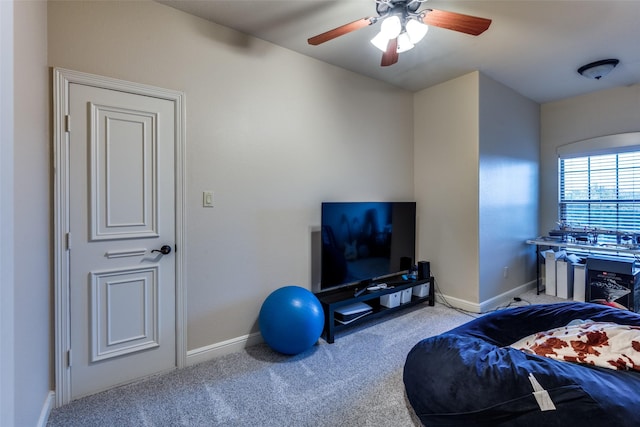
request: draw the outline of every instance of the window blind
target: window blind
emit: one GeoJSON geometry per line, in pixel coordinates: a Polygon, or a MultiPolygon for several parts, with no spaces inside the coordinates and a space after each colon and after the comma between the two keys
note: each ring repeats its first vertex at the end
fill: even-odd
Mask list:
{"type": "MultiPolygon", "coordinates": [[[[560,158],[559,220],[574,227],[596,228],[623,233],[640,233],[640,149],[635,151],[567,158],[560,158]]],[[[614,241],[620,237],[614,236],[601,236],[603,240],[614,241]]]]}

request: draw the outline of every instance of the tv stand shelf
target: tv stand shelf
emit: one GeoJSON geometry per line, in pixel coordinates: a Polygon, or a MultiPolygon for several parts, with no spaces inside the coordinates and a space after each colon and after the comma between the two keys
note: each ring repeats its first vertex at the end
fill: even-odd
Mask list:
{"type": "Polygon", "coordinates": [[[385,281],[387,288],[371,292],[365,290],[360,293],[363,288],[374,286],[375,282],[368,285],[354,285],[340,289],[321,292],[316,294],[323,307],[325,318],[324,337],[327,343],[333,343],[336,333],[351,326],[401,310],[427,301],[431,307],[435,304],[434,286],[434,277],[426,279],[406,280],[396,280],[392,279],[385,281]],[[422,297],[412,296],[410,301],[392,308],[388,308],[380,304],[380,297],[420,285],[430,283],[428,295],[422,297]],[[373,311],[369,314],[345,324],[336,321],[335,310],[359,302],[365,302],[372,307],[373,311]]]}

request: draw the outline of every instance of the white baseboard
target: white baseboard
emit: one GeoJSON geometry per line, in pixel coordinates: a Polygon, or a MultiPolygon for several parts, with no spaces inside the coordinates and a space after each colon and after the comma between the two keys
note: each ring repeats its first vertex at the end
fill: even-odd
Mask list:
{"type": "Polygon", "coordinates": [[[46,427],[48,420],[50,414],[54,404],[55,400],[55,395],[54,391],[49,391],[45,399],[39,418],[37,423],[37,427],[46,427]]]}
{"type": "MultiPolygon", "coordinates": [[[[263,342],[261,334],[257,332],[195,349],[187,351],[186,366],[190,366],[211,360],[221,356],[240,351],[250,346],[258,344],[263,342]]],[[[475,313],[483,313],[492,310],[513,300],[514,297],[522,294],[530,289],[534,289],[536,282],[534,280],[483,302],[477,303],[437,293],[435,296],[437,302],[475,313]]]]}
{"type": "Polygon", "coordinates": [[[261,343],[263,340],[260,333],[253,333],[203,347],[187,351],[186,365],[188,366],[214,359],[218,357],[240,351],[247,347],[261,343]]]}
{"type": "Polygon", "coordinates": [[[534,289],[536,285],[536,281],[534,280],[530,282],[508,291],[490,299],[482,302],[480,305],[481,311],[482,313],[493,310],[497,308],[505,305],[513,301],[513,298],[522,294],[526,292],[531,289],[534,289]]]}
{"type": "Polygon", "coordinates": [[[510,302],[514,299],[513,298],[526,292],[531,289],[535,289],[536,285],[536,281],[535,280],[510,290],[480,303],[472,302],[454,297],[446,295],[440,293],[436,293],[436,301],[440,303],[474,313],[484,313],[493,310],[510,302]]]}
{"type": "Polygon", "coordinates": [[[435,296],[436,302],[466,311],[474,313],[480,313],[480,304],[472,302],[454,297],[440,293],[436,292],[435,296]]]}

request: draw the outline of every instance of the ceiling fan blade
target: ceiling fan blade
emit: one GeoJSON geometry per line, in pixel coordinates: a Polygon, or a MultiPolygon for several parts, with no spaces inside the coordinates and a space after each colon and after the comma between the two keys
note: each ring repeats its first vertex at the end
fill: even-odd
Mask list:
{"type": "Polygon", "coordinates": [[[388,41],[387,49],[383,54],[381,62],[381,66],[389,66],[395,64],[398,60],[399,55],[397,51],[398,43],[397,38],[395,38],[388,41]]]}
{"type": "Polygon", "coordinates": [[[338,37],[357,30],[364,27],[371,25],[377,21],[377,18],[367,17],[346,24],[323,33],[315,36],[308,39],[308,43],[311,45],[318,45],[338,37]]]}
{"type": "Polygon", "coordinates": [[[489,19],[445,11],[427,9],[422,21],[428,25],[439,27],[464,33],[476,36],[481,34],[488,29],[492,21],[489,19]]]}

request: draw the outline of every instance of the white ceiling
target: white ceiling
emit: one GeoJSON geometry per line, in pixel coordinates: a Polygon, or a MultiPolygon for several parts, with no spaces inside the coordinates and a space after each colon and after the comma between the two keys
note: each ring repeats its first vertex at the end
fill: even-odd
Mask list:
{"type": "Polygon", "coordinates": [[[368,42],[378,32],[380,23],[364,28],[317,46],[307,45],[308,38],[346,23],[368,16],[376,16],[375,0],[230,0],[156,0],[164,4],[317,59],[413,91],[419,90],[477,70],[539,103],[548,102],[612,87],[637,84],[640,78],[640,0],[429,0],[421,7],[451,11],[492,19],[492,24],[484,34],[476,37],[444,29],[432,27],[426,37],[412,50],[401,54],[398,63],[389,67],[380,67],[381,53],[368,42]],[[606,58],[617,58],[621,62],[612,73],[600,80],[587,79],[575,72],[581,65],[606,58]]]}

